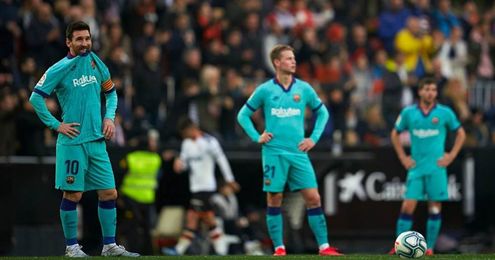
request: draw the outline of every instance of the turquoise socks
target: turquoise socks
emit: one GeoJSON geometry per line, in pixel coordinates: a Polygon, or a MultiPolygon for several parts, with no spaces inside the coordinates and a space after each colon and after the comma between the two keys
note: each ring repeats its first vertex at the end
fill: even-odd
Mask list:
{"type": "Polygon", "coordinates": [[[284,245],[283,240],[283,221],[281,213],[281,208],[279,207],[268,207],[267,210],[266,219],[268,231],[269,235],[272,240],[274,248],[276,248],[284,245]]]}
{"type": "Polygon", "coordinates": [[[397,236],[406,231],[407,231],[411,230],[413,222],[412,219],[412,215],[405,213],[401,213],[397,221],[396,230],[396,236],[397,236]]]}
{"type": "Polygon", "coordinates": [[[67,247],[78,243],[77,238],[77,226],[78,222],[77,209],[77,202],[74,202],[67,199],[63,198],[61,202],[60,209],[60,217],[65,238],[67,247]]]}
{"type": "Polygon", "coordinates": [[[328,244],[328,240],[327,229],[326,220],[321,207],[319,207],[315,208],[307,209],[308,222],[310,227],[312,230],[317,242],[319,246],[321,246],[325,244],[328,244]]]}
{"type": "Polygon", "coordinates": [[[441,219],[441,214],[430,214],[427,221],[426,240],[428,249],[434,249],[435,244],[438,237],[441,225],[442,220],[441,219]]]}
{"type": "Polygon", "coordinates": [[[116,200],[111,200],[109,201],[99,201],[98,210],[98,215],[101,227],[103,238],[103,244],[110,244],[115,243],[116,223],[117,222],[116,215],[116,200]]]}

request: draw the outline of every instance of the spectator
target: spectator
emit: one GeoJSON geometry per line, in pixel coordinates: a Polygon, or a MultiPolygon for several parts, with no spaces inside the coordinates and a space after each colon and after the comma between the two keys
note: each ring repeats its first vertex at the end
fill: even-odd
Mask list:
{"type": "Polygon", "coordinates": [[[490,20],[483,20],[480,25],[477,26],[472,30],[470,38],[471,39],[469,49],[470,56],[473,61],[469,66],[470,72],[476,75],[480,78],[490,80],[494,78],[495,73],[494,69],[495,53],[495,42],[491,32],[491,24],[490,20]]]}
{"type": "Polygon", "coordinates": [[[0,37],[0,60],[6,58],[10,58],[14,53],[14,48],[15,44],[21,35],[22,33],[20,26],[17,23],[17,14],[18,10],[17,5],[12,2],[15,2],[10,0],[0,2],[0,35],[3,37],[0,37]]]}
{"type": "Polygon", "coordinates": [[[202,60],[201,51],[199,48],[191,48],[184,51],[183,58],[183,62],[179,63],[173,63],[177,66],[173,75],[176,83],[175,91],[179,97],[183,93],[181,88],[186,80],[190,80],[199,81],[199,77],[202,64],[202,60]]]}
{"type": "Polygon", "coordinates": [[[469,38],[471,34],[471,30],[475,27],[478,26],[481,21],[481,16],[478,9],[477,5],[475,1],[466,1],[463,7],[462,17],[461,15],[460,20],[460,21],[462,28],[464,39],[465,41],[469,41],[469,38]]]}
{"type": "Polygon", "coordinates": [[[244,25],[242,29],[242,35],[244,36],[242,40],[242,44],[245,50],[244,55],[247,62],[251,69],[252,70],[256,70],[262,68],[263,62],[257,57],[262,57],[262,44],[263,34],[260,27],[260,18],[259,13],[251,12],[247,14],[245,20],[244,25]]]}
{"type": "Polygon", "coordinates": [[[146,113],[149,117],[150,123],[155,126],[159,123],[158,112],[160,104],[165,98],[165,86],[163,73],[160,68],[161,52],[159,48],[155,45],[151,45],[146,49],[144,59],[141,64],[135,69],[133,77],[133,83],[135,92],[134,105],[143,107],[146,113]]]}
{"type": "Polygon", "coordinates": [[[413,2],[414,5],[411,11],[411,14],[419,19],[419,22],[421,30],[429,34],[432,30],[433,25],[432,8],[430,0],[418,0],[413,2]]]}
{"type": "Polygon", "coordinates": [[[114,22],[108,26],[108,32],[102,35],[102,47],[100,53],[103,59],[107,59],[111,57],[110,56],[111,51],[115,48],[122,48],[123,56],[121,58],[122,61],[127,64],[132,64],[131,54],[132,56],[131,47],[131,41],[129,37],[124,33],[121,26],[119,22],[114,22]]]}
{"type": "Polygon", "coordinates": [[[411,14],[409,10],[404,5],[403,0],[391,0],[388,5],[386,9],[379,14],[379,23],[378,34],[380,38],[383,42],[386,49],[388,53],[393,53],[394,49],[394,39],[396,38],[396,34],[403,28],[405,27],[407,19],[411,14]]]}
{"type": "Polygon", "coordinates": [[[452,108],[460,122],[464,124],[471,116],[471,113],[466,100],[466,90],[461,84],[461,80],[455,78],[448,80],[448,81],[443,91],[443,97],[444,99],[442,103],[452,108]]]}
{"type": "Polygon", "coordinates": [[[456,16],[451,9],[451,4],[450,0],[439,0],[438,4],[438,8],[434,11],[433,16],[436,29],[437,28],[444,34],[446,38],[449,38],[452,30],[455,27],[459,27],[460,25],[459,19],[456,16]]]}
{"type": "Polygon", "coordinates": [[[448,79],[457,78],[460,82],[463,87],[468,88],[467,81],[466,67],[468,60],[467,46],[462,37],[462,31],[460,27],[454,27],[452,31],[450,38],[443,44],[438,55],[443,76],[448,79]]]}
{"type": "Polygon", "coordinates": [[[490,132],[487,125],[484,120],[484,114],[482,110],[478,109],[471,109],[471,117],[467,121],[464,127],[466,130],[466,138],[465,145],[472,147],[483,147],[489,144],[490,140],[490,132]]]}
{"type": "Polygon", "coordinates": [[[16,114],[17,98],[6,89],[0,89],[0,156],[10,156],[15,154],[16,145],[16,133],[15,118],[16,114]]]}
{"type": "Polygon", "coordinates": [[[377,146],[382,146],[389,143],[388,139],[388,135],[389,129],[383,117],[381,108],[378,104],[373,104],[367,109],[365,113],[364,120],[361,125],[358,129],[363,144],[376,147],[377,146]]]}
{"type": "Polygon", "coordinates": [[[53,14],[51,6],[47,3],[41,3],[35,11],[35,15],[29,24],[27,30],[29,32],[26,36],[26,44],[29,49],[28,54],[33,56],[42,71],[57,61],[64,56],[64,42],[61,41],[62,36],[58,20],[56,18],[53,14]]]}
{"type": "Polygon", "coordinates": [[[407,67],[408,72],[412,72],[417,78],[420,78],[431,71],[431,57],[433,50],[433,44],[431,36],[422,31],[420,27],[419,20],[417,17],[412,16],[407,19],[407,26],[398,33],[395,39],[395,44],[396,50],[404,54],[406,69],[407,67]]]}
{"type": "Polygon", "coordinates": [[[272,25],[275,23],[279,25],[284,32],[288,32],[292,30],[296,24],[296,20],[294,16],[290,11],[291,7],[291,2],[288,0],[275,0],[275,6],[273,7],[273,11],[268,14],[266,18],[268,24],[272,25]]]}
{"type": "Polygon", "coordinates": [[[28,99],[28,93],[27,89],[21,89],[18,96],[20,105],[18,111],[16,111],[16,127],[17,139],[19,143],[18,155],[23,155],[40,156],[45,155],[45,131],[49,131],[38,117],[28,99]]]}
{"type": "Polygon", "coordinates": [[[234,141],[238,140],[236,117],[238,112],[243,104],[241,101],[241,90],[244,86],[244,82],[242,77],[235,69],[231,68],[226,71],[225,80],[225,88],[222,94],[222,106],[221,113],[219,121],[220,122],[219,126],[221,135],[224,141],[234,141]]]}
{"type": "Polygon", "coordinates": [[[201,90],[200,94],[195,101],[198,107],[198,113],[199,125],[201,129],[216,137],[220,137],[219,128],[220,121],[220,116],[222,108],[222,101],[220,96],[221,86],[221,76],[219,68],[209,65],[207,65],[202,68],[200,75],[200,84],[201,90]]]}

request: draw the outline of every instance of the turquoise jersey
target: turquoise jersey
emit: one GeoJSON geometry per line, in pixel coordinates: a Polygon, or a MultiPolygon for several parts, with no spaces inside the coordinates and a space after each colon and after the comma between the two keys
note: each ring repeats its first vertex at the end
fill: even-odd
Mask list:
{"type": "Polygon", "coordinates": [[[403,109],[395,124],[395,128],[398,132],[405,131],[409,131],[411,142],[411,156],[417,165],[408,172],[413,177],[436,173],[440,170],[445,170],[445,168],[438,166],[437,161],[445,154],[445,143],[447,134],[447,130],[455,131],[461,126],[452,110],[448,107],[437,103],[428,114],[424,114],[419,105],[415,104],[407,107],[403,109]]]}
{"type": "Polygon", "coordinates": [[[246,103],[239,113],[238,118],[240,124],[246,131],[253,141],[257,141],[259,137],[259,133],[255,131],[249,116],[260,107],[263,111],[265,119],[265,130],[273,134],[273,137],[271,141],[263,145],[262,151],[272,154],[299,154],[304,153],[298,149],[298,144],[305,138],[304,127],[304,118],[306,106],[310,108],[318,115],[316,124],[310,137],[316,144],[328,120],[328,111],[319,98],[314,90],[307,82],[294,78],[287,90],[276,79],[272,79],[265,82],[258,87],[246,103]]]}
{"type": "MultiPolygon", "coordinates": [[[[80,123],[79,128],[80,134],[76,137],[72,139],[65,135],[61,134],[58,135],[57,144],[72,145],[84,143],[104,138],[102,130],[101,95],[102,91],[107,94],[114,91],[114,87],[108,69],[98,57],[95,53],[90,53],[74,56],[69,55],[64,58],[49,68],[42,77],[35,87],[32,96],[38,94],[43,97],[47,97],[54,91],[59,101],[62,112],[62,120],[66,123],[80,123]]],[[[50,115],[40,113],[41,109],[35,106],[36,111],[45,124],[52,129],[57,129],[60,122],[50,115]]],[[[116,107],[115,101],[115,107],[109,108],[105,116],[113,120],[116,107]]],[[[32,103],[36,104],[31,97],[32,103]]]]}

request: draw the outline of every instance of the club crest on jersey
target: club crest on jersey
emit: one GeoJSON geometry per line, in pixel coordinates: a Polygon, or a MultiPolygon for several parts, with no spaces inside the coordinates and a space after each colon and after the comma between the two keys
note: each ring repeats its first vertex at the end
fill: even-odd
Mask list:
{"type": "Polygon", "coordinates": [[[438,117],[433,117],[432,119],[432,123],[435,124],[437,124],[439,121],[438,117]]]}
{"type": "Polygon", "coordinates": [[[96,65],[94,60],[92,58],[91,61],[91,66],[94,70],[96,66],[96,65]]]}
{"type": "Polygon", "coordinates": [[[69,184],[73,184],[75,180],[74,176],[67,176],[66,178],[66,182],[69,184]]]}
{"type": "Polygon", "coordinates": [[[301,98],[302,97],[298,94],[294,94],[293,98],[295,102],[299,102],[301,98]]]}

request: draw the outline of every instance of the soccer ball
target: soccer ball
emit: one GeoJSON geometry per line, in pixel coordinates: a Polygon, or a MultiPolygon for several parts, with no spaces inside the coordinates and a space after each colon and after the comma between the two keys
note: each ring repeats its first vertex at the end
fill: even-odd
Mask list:
{"type": "Polygon", "coordinates": [[[400,234],[397,238],[395,242],[395,250],[397,255],[402,258],[419,258],[423,257],[427,249],[427,245],[425,239],[422,234],[414,231],[407,231],[400,234]]]}

